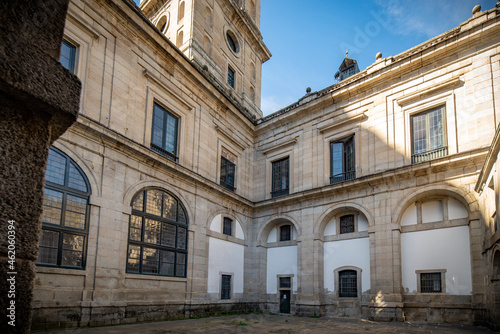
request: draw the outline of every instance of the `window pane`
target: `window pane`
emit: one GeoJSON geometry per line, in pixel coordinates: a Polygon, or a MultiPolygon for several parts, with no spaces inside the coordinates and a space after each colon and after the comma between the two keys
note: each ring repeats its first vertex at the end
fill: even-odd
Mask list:
{"type": "Polygon", "coordinates": [[[148,190],[146,193],[146,199],[147,197],[146,206],[146,212],[157,216],[161,217],[163,196],[162,198],[162,196],[163,192],[159,190],[148,190]]]}
{"type": "Polygon", "coordinates": [[[87,186],[85,182],[84,178],[80,171],[77,168],[74,163],[70,163],[69,170],[68,187],[85,192],[87,192],[87,186]]]}
{"type": "Polygon", "coordinates": [[[357,297],[357,272],[353,270],[346,270],[339,272],[339,297],[357,297]]]}
{"type": "Polygon", "coordinates": [[[161,223],[157,221],[149,219],[146,218],[144,226],[144,242],[150,243],[153,244],[159,244],[160,242],[160,235],[161,223]]]}
{"type": "Polygon", "coordinates": [[[440,108],[429,113],[428,117],[429,119],[429,137],[430,141],[429,146],[430,144],[429,151],[444,146],[443,139],[443,126],[442,113],[442,109],[440,108]]]}
{"type": "Polygon", "coordinates": [[[129,246],[127,262],[127,271],[132,272],[139,272],[140,254],[140,246],[130,245],[129,246]]]}
{"type": "Polygon", "coordinates": [[[151,273],[156,274],[158,273],[159,257],[159,250],[152,248],[148,248],[144,247],[143,249],[142,266],[142,273],[151,273]]]}
{"type": "Polygon", "coordinates": [[[49,150],[48,162],[45,175],[46,181],[55,183],[60,185],[64,185],[65,174],[66,166],[66,159],[64,156],[52,149],[49,150]]]}
{"type": "Polygon", "coordinates": [[[167,120],[166,135],[165,145],[164,149],[170,153],[176,155],[177,137],[177,133],[178,119],[174,116],[167,112],[166,113],[167,120]]]}
{"type": "Polygon", "coordinates": [[[175,248],[176,234],[176,226],[171,224],[165,223],[163,223],[161,244],[165,246],[175,248]]]}
{"type": "Polygon", "coordinates": [[[280,241],[286,241],[291,240],[291,225],[284,225],[280,227],[280,241]]]}
{"type": "Polygon", "coordinates": [[[231,297],[231,276],[229,275],[222,275],[221,280],[221,299],[230,299],[231,297]]]}
{"type": "Polygon", "coordinates": [[[354,137],[349,138],[345,143],[344,151],[345,149],[345,167],[346,179],[350,179],[354,178],[354,175],[352,175],[352,171],[353,173],[355,169],[355,165],[354,144],[354,137]],[[351,175],[347,174],[351,172],[351,175]]]}
{"type": "Polygon", "coordinates": [[[163,206],[163,212],[162,216],[165,218],[173,220],[177,220],[177,207],[178,205],[177,200],[170,195],[165,193],[164,195],[163,206]]]}
{"type": "Polygon", "coordinates": [[[185,228],[177,227],[177,248],[180,249],[186,249],[187,237],[186,230],[185,228]]]}
{"type": "Polygon", "coordinates": [[[66,203],[65,222],[65,226],[69,226],[81,229],[85,229],[85,222],[86,214],[87,200],[82,198],[70,195],[67,195],[66,203]]]}
{"type": "Polygon", "coordinates": [[[228,83],[233,89],[235,86],[235,72],[230,68],[228,68],[228,83]]]}
{"type": "Polygon", "coordinates": [[[347,233],[351,233],[355,231],[354,220],[354,215],[347,215],[340,217],[340,234],[347,233]]]}
{"type": "Polygon", "coordinates": [[[417,115],[412,117],[413,141],[413,154],[424,152],[428,150],[427,145],[427,137],[426,128],[427,130],[426,121],[426,115],[425,114],[421,115],[417,115]]]}
{"type": "Polygon", "coordinates": [[[131,217],[130,225],[130,229],[129,234],[130,232],[129,239],[132,240],[141,241],[142,227],[142,217],[141,217],[133,215],[131,217]]]}
{"type": "Polygon", "coordinates": [[[135,197],[132,204],[132,208],[135,210],[141,211],[145,210],[143,209],[144,199],[144,192],[141,192],[140,194],[135,197]]]}
{"type": "Polygon", "coordinates": [[[67,69],[73,73],[75,72],[76,50],[76,48],[77,47],[65,40],[64,39],[61,48],[60,63],[67,69]]]}
{"type": "Polygon", "coordinates": [[[233,222],[230,218],[224,217],[223,222],[223,234],[228,235],[232,235],[232,226],[233,222]]]}
{"type": "Polygon", "coordinates": [[[63,193],[52,190],[45,188],[44,191],[43,205],[42,222],[60,225],[61,223],[61,213],[62,207],[63,193]]]}
{"type": "Polygon", "coordinates": [[[279,278],[280,288],[291,288],[291,278],[289,277],[281,277],[279,278]]]}
{"type": "Polygon", "coordinates": [[[153,116],[152,139],[152,143],[162,148],[164,147],[163,142],[163,136],[164,118],[164,114],[165,114],[164,110],[160,106],[155,103],[153,109],[153,116]]]}
{"type": "Polygon", "coordinates": [[[175,264],[175,252],[169,251],[162,251],[161,254],[160,273],[161,275],[174,276],[175,264]]]}
{"type": "Polygon", "coordinates": [[[438,293],[442,292],[441,275],[441,273],[421,273],[421,292],[424,293],[438,293]]]}
{"type": "Polygon", "coordinates": [[[184,210],[180,206],[179,204],[178,218],[178,222],[186,224],[187,223],[186,218],[186,216],[184,210]]]}
{"type": "Polygon", "coordinates": [[[64,233],[63,236],[63,241],[62,254],[61,265],[81,267],[83,266],[83,254],[84,242],[85,238],[83,236],[64,233]]]}
{"type": "Polygon", "coordinates": [[[52,264],[57,265],[57,254],[59,243],[59,233],[54,231],[42,230],[42,233],[39,245],[39,252],[38,257],[36,262],[44,264],[52,264]]]}
{"type": "Polygon", "coordinates": [[[185,276],[185,271],[186,255],[183,253],[177,253],[176,273],[176,276],[185,276]]]}
{"type": "Polygon", "coordinates": [[[343,146],[344,146],[343,142],[336,142],[331,144],[332,166],[332,176],[339,175],[337,174],[341,174],[344,172],[343,157],[343,150],[344,150],[343,146]]]}

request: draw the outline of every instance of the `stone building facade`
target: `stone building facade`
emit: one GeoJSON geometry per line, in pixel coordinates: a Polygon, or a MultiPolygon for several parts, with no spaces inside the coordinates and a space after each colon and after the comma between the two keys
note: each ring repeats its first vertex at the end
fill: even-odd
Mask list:
{"type": "Polygon", "coordinates": [[[143,1],[139,8],[129,0],[74,0],[69,6],[61,61],[82,80],[80,119],[51,147],[46,177],[42,236],[39,247],[33,323],[35,328],[106,325],[248,311],[363,317],[378,320],[479,323],[494,323],[498,304],[492,296],[490,240],[494,234],[491,225],[496,196],[487,191],[480,195],[474,190],[496,129],[500,97],[500,18],[498,8],[477,12],[462,25],[394,57],[380,58],[364,70],[318,92],[310,92],[290,106],[263,118],[259,109],[261,64],[271,56],[259,33],[260,1],[204,0],[143,1]]]}

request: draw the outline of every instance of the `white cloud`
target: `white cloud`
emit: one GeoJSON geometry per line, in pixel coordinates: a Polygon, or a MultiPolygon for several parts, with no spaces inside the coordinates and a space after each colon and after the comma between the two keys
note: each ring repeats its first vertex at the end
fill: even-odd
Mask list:
{"type": "Polygon", "coordinates": [[[294,102],[295,101],[293,98],[289,97],[273,96],[275,95],[269,96],[264,96],[263,94],[261,101],[261,109],[263,113],[264,117],[275,112],[281,109],[294,102]]]}

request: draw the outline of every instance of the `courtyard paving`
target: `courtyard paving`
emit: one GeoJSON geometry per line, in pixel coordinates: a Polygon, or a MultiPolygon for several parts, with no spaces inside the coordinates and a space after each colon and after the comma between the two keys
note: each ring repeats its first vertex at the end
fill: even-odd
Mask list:
{"type": "Polygon", "coordinates": [[[427,333],[449,334],[464,333],[499,333],[483,327],[442,324],[418,324],[393,322],[389,323],[355,319],[324,317],[318,318],[260,314],[247,314],[205,318],[125,325],[81,329],[77,328],[53,331],[38,331],[33,333],[47,333],[60,334],[64,333],[81,334],[91,333],[102,334],[175,334],[193,333],[214,334],[245,333],[280,334],[311,333],[341,333],[345,334],[356,333],[396,333],[400,334],[427,333]]]}

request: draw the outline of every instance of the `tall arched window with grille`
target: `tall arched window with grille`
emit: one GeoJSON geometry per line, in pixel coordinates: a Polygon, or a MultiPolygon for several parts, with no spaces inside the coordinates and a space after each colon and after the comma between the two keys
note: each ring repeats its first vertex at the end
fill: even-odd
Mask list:
{"type": "Polygon", "coordinates": [[[39,245],[39,253],[36,261],[38,265],[80,269],[85,268],[87,239],[88,235],[89,201],[91,191],[88,179],[78,165],[70,158],[58,149],[51,147],[49,151],[48,162],[46,172],[46,184],[44,190],[42,221],[42,233],[39,245]]]}
{"type": "Polygon", "coordinates": [[[186,277],[188,225],[186,212],[182,203],[174,196],[166,191],[159,189],[145,189],[136,194],[132,201],[132,214],[130,219],[127,260],[127,273],[158,275],[165,276],[186,277]]]}

